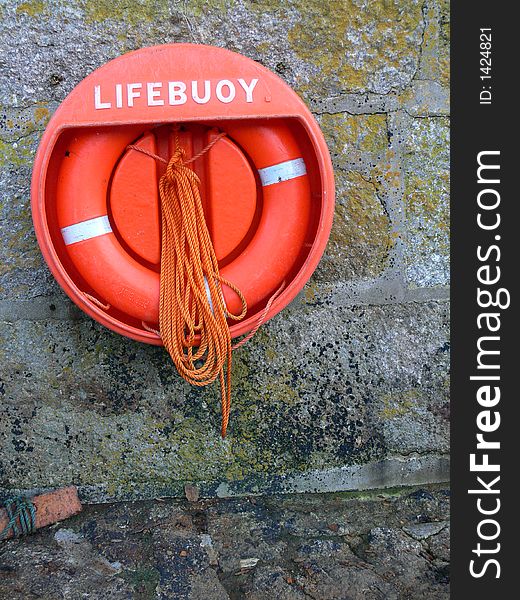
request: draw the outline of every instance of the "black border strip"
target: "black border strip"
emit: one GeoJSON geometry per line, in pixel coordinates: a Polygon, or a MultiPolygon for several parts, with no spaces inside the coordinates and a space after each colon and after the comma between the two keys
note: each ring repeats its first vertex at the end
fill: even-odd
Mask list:
{"type": "MultiPolygon", "coordinates": [[[[518,256],[516,221],[518,193],[511,188],[519,168],[512,165],[519,153],[515,146],[518,117],[514,106],[517,75],[516,59],[519,55],[517,40],[520,36],[510,2],[457,1],[451,6],[452,40],[452,140],[451,144],[452,232],[452,432],[452,598],[490,599],[507,598],[517,595],[513,579],[517,573],[514,540],[519,519],[513,512],[517,503],[513,489],[518,472],[515,466],[519,448],[515,441],[520,439],[518,413],[519,395],[513,380],[516,338],[520,333],[516,311],[518,305],[513,288],[518,256]],[[486,382],[470,380],[471,375],[498,374],[501,398],[496,407],[490,408],[493,423],[500,412],[500,425],[496,431],[485,434],[486,439],[500,441],[500,450],[477,451],[478,413],[486,409],[477,402],[477,390],[486,382]],[[478,307],[476,290],[480,286],[496,293],[499,287],[511,291],[511,305],[506,309],[492,309],[500,314],[500,330],[493,334],[477,328],[478,314],[492,310],[478,307]],[[500,226],[491,232],[480,229],[477,223],[477,196],[484,186],[495,189],[500,196],[500,226]],[[478,184],[477,179],[477,155],[483,151],[501,151],[486,161],[499,161],[500,184],[478,184]],[[497,362],[501,366],[498,371],[477,369],[477,339],[484,335],[497,335],[501,340],[486,341],[501,352],[488,358],[488,363],[497,362]],[[491,28],[491,80],[481,79],[480,28],[491,28]],[[500,472],[479,473],[470,471],[470,455],[477,452],[476,462],[482,462],[482,453],[488,452],[490,463],[500,465],[500,472]],[[495,540],[480,540],[477,531],[480,522],[487,518],[497,520],[501,532],[495,540]],[[477,279],[477,269],[489,263],[492,277],[496,274],[496,266],[500,267],[501,279],[496,285],[482,286],[477,279]],[[498,474],[501,480],[492,489],[501,489],[499,494],[468,494],[469,489],[479,488],[477,476],[489,483],[498,474]],[[496,578],[498,570],[496,563],[489,563],[480,579],[470,575],[470,562],[473,558],[475,572],[482,573],[486,560],[495,558],[500,565],[500,577],[496,578]],[[488,261],[479,261],[476,248],[481,245],[481,256],[493,243],[500,247],[500,260],[497,251],[491,251],[488,261]],[[500,499],[500,509],[496,515],[486,517],[478,512],[478,497],[482,508],[492,510],[500,499]],[[482,86],[491,87],[492,104],[480,104],[482,86]],[[490,554],[475,554],[478,542],[490,554]]],[[[482,525],[481,532],[492,538],[497,527],[491,523],[482,525]]],[[[491,220],[492,211],[484,215],[491,220]]],[[[490,201],[492,192],[484,196],[490,201]]]]}

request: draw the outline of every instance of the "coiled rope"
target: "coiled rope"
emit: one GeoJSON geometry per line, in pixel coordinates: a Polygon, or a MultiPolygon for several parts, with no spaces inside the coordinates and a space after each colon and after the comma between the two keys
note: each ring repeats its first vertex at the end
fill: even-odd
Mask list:
{"type": "Polygon", "coordinates": [[[8,519],[8,523],[0,533],[0,540],[7,538],[11,530],[14,537],[31,534],[36,528],[36,509],[34,504],[26,497],[19,496],[5,501],[2,506],[6,511],[8,519]]]}
{"type": "Polygon", "coordinates": [[[180,146],[176,127],[176,149],[168,162],[161,157],[132,144],[128,147],[167,163],[167,168],[159,183],[162,219],[161,224],[162,231],[159,316],[160,336],[180,375],[187,381],[196,386],[205,386],[219,379],[221,395],[222,420],[221,433],[225,438],[229,418],[231,394],[232,343],[227,319],[238,321],[244,318],[248,308],[245,298],[235,285],[220,276],[217,260],[204,215],[199,187],[200,181],[195,172],[187,166],[210,150],[225,134],[219,134],[200,152],[189,160],[185,160],[185,152],[180,146]],[[227,310],[221,285],[227,285],[239,296],[243,310],[237,316],[227,310]]]}

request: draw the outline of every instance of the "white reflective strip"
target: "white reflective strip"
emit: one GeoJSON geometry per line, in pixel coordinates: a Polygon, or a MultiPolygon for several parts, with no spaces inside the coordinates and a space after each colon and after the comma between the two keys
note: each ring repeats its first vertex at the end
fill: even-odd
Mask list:
{"type": "Polygon", "coordinates": [[[213,314],[214,314],[214,309],[212,301],[211,294],[207,278],[204,275],[204,283],[207,296],[210,307],[213,314]]]}
{"type": "Polygon", "coordinates": [[[112,232],[108,216],[105,215],[100,217],[95,218],[74,224],[61,229],[63,239],[66,245],[70,245],[78,242],[107,234],[112,232]]]}
{"type": "MultiPolygon", "coordinates": [[[[214,308],[212,300],[211,295],[209,284],[207,279],[205,275],[204,277],[204,281],[205,289],[209,305],[214,315],[214,308]]],[[[222,299],[224,306],[227,311],[227,306],[225,300],[223,292],[222,293],[222,299]]]]}
{"type": "Polygon", "coordinates": [[[289,180],[307,174],[305,163],[302,157],[257,170],[263,187],[289,180]]]}

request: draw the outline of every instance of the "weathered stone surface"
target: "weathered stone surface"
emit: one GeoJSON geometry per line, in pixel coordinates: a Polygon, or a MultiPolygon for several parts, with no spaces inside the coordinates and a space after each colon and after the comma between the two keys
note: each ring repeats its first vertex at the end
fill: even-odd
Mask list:
{"type": "Polygon", "coordinates": [[[287,34],[294,53],[313,67],[306,88],[323,89],[325,97],[345,92],[362,92],[366,91],[385,94],[394,89],[402,88],[410,82],[417,69],[422,32],[424,27],[420,1],[384,2],[377,0],[362,2],[351,1],[339,3],[325,3],[318,1],[297,3],[299,11],[298,20],[287,34]]]}
{"type": "MultiPolygon", "coordinates": [[[[203,494],[239,494],[248,491],[335,489],[395,482],[402,461],[402,479],[412,483],[427,475],[436,480],[445,472],[448,441],[448,333],[447,329],[448,239],[448,44],[447,3],[442,0],[350,0],[343,2],[260,0],[169,1],[123,0],[15,0],[1,5],[0,46],[0,488],[32,488],[78,482],[89,499],[183,494],[186,481],[199,485],[203,494]],[[302,95],[320,120],[333,159],[338,193],[333,233],[320,266],[298,299],[235,356],[232,418],[229,438],[223,442],[218,436],[219,409],[217,389],[193,390],[180,380],[162,350],[119,338],[80,313],[59,289],[42,260],[32,228],[29,202],[32,159],[45,124],[61,100],[84,77],[107,60],[144,45],[186,41],[219,45],[239,51],[273,69],[302,95]]],[[[259,566],[258,586],[280,580],[276,568],[259,566]]]]}
{"type": "Polygon", "coordinates": [[[188,600],[337,598],[391,600],[448,598],[449,537],[447,492],[432,487],[398,494],[268,496],[273,493],[312,492],[422,484],[447,480],[449,335],[448,328],[448,225],[449,6],[446,0],[187,0],[14,0],[0,4],[0,497],[16,490],[78,484],[84,502],[186,495],[192,500],[134,503],[86,508],[83,514],[22,541],[9,541],[0,548],[0,598],[173,599],[188,600]],[[228,439],[220,440],[218,389],[193,389],[182,381],[162,349],[139,344],[107,331],[79,311],[60,290],[44,264],[33,233],[29,205],[32,161],[43,129],[58,104],[81,79],[110,59],[141,46],[173,42],[214,44],[238,51],[274,70],[304,98],[320,122],[332,156],[337,186],[336,211],[331,239],[316,273],[295,302],[261,329],[257,337],[234,356],[232,413],[228,439]],[[196,499],[266,493],[248,500],[200,500],[196,499]]]}
{"type": "Polygon", "coordinates": [[[403,530],[414,538],[418,540],[422,540],[427,539],[440,533],[447,527],[447,522],[435,522],[433,523],[426,523],[412,524],[408,526],[403,527],[403,530]]]}
{"type": "Polygon", "coordinates": [[[301,598],[365,600],[411,600],[419,597],[442,600],[449,598],[449,556],[443,548],[448,532],[449,494],[440,487],[361,496],[345,494],[306,495],[192,503],[173,501],[119,504],[85,508],[84,512],[63,524],[41,531],[24,540],[11,540],[3,544],[0,559],[0,596],[20,600],[38,596],[51,600],[88,597],[92,599],[224,600],[237,598],[297,600],[301,598]],[[406,531],[419,529],[431,531],[419,539],[406,531]]]}
{"type": "Polygon", "coordinates": [[[22,110],[0,107],[0,282],[0,300],[32,297],[55,292],[58,288],[43,261],[33,230],[30,208],[30,196],[29,191],[32,163],[41,134],[49,118],[50,110],[45,104],[41,103],[22,110]]]}
{"type": "MultiPolygon", "coordinates": [[[[364,107],[367,114],[357,120],[348,114],[323,115],[323,124],[334,156],[359,166],[362,171],[372,168],[372,157],[385,149],[388,115],[402,107],[413,114],[435,114],[446,109],[446,75],[436,75],[432,69],[447,59],[447,6],[445,2],[394,1],[389,3],[372,0],[331,3],[294,1],[282,4],[273,1],[251,2],[239,0],[177,3],[138,1],[77,0],[77,2],[52,4],[43,1],[13,2],[4,8],[4,30],[9,50],[1,60],[5,66],[0,76],[1,100],[7,120],[15,121],[23,136],[17,143],[12,136],[5,137],[4,159],[12,168],[9,185],[3,187],[6,205],[19,207],[2,216],[6,223],[19,222],[17,232],[5,225],[1,233],[14,239],[18,234],[26,249],[3,244],[1,294],[6,298],[55,293],[55,288],[37,253],[32,253],[35,246],[27,210],[29,170],[39,132],[49,114],[79,80],[107,60],[144,44],[184,41],[213,43],[243,52],[273,69],[304,95],[317,112],[327,111],[331,101],[349,111],[352,103],[341,99],[349,97],[364,107]],[[9,35],[11,31],[23,32],[15,36],[9,35]]],[[[379,275],[384,265],[378,257],[367,269],[360,268],[367,252],[360,251],[355,257],[348,256],[347,276],[379,275]]],[[[361,228],[353,242],[368,246],[361,228]]],[[[339,181],[340,195],[349,183],[339,181]]],[[[384,242],[376,254],[384,253],[384,242]]],[[[444,274],[434,281],[447,280],[444,274]]]]}
{"type": "Polygon", "coordinates": [[[439,0],[436,2],[425,2],[423,10],[425,25],[421,47],[421,56],[417,79],[424,80],[436,81],[445,87],[449,87],[450,67],[449,53],[450,35],[450,4],[449,0],[439,0]]]}
{"type": "Polygon", "coordinates": [[[391,253],[395,240],[389,215],[374,183],[364,178],[363,174],[350,170],[343,173],[337,173],[337,183],[336,206],[333,225],[327,249],[318,268],[313,277],[313,282],[334,282],[340,280],[352,280],[372,278],[382,275],[389,264],[391,253]]]}
{"type": "Polygon", "coordinates": [[[348,164],[348,157],[355,149],[359,152],[373,153],[384,152],[388,145],[388,137],[387,114],[352,115],[347,113],[340,113],[330,114],[319,115],[318,121],[327,139],[331,145],[330,149],[335,168],[344,169],[348,164]]]}
{"type": "Polygon", "coordinates": [[[403,172],[404,184],[403,207],[406,225],[406,230],[403,234],[405,248],[404,257],[407,278],[411,285],[419,287],[446,285],[449,281],[449,122],[445,117],[417,118],[409,120],[405,116],[401,116],[396,127],[403,152],[403,172]]]}
{"type": "Polygon", "coordinates": [[[403,107],[407,114],[416,117],[441,116],[449,116],[449,88],[443,86],[436,81],[426,80],[416,80],[411,87],[406,90],[400,97],[403,107]]]}
{"type": "Polygon", "coordinates": [[[377,460],[397,452],[446,452],[448,441],[446,389],[439,395],[446,378],[448,322],[443,303],[342,307],[313,292],[310,286],[301,299],[268,325],[235,357],[232,419],[229,437],[223,442],[218,435],[219,408],[216,388],[194,389],[179,378],[163,350],[127,340],[109,332],[91,320],[19,321],[4,326],[1,331],[2,381],[1,433],[5,446],[0,458],[5,486],[43,487],[73,482],[84,485],[105,483],[108,496],[124,495],[159,483],[176,491],[181,481],[235,481],[250,476],[272,476],[377,460]]]}

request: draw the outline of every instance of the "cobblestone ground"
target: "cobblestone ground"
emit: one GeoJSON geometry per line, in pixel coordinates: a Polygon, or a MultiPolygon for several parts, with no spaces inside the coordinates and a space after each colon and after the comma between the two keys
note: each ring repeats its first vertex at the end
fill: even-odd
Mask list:
{"type": "Polygon", "coordinates": [[[37,533],[29,538],[5,542],[0,547],[0,599],[13,600],[104,599],[233,600],[243,598],[251,600],[277,599],[354,600],[449,599],[449,492],[438,485],[417,489],[362,495],[350,494],[296,495],[193,502],[174,500],[111,504],[89,506],[77,517],[37,533]]]}

